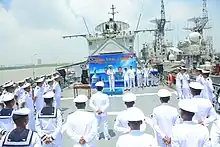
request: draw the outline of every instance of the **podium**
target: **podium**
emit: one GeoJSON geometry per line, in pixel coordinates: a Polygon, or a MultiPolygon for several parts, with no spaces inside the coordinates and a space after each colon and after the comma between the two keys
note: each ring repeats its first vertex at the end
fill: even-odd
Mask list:
{"type": "Polygon", "coordinates": [[[73,87],[74,94],[74,98],[79,95],[78,92],[79,89],[82,89],[87,90],[88,94],[88,97],[90,100],[91,96],[91,88],[90,84],[74,84],[73,87]]]}

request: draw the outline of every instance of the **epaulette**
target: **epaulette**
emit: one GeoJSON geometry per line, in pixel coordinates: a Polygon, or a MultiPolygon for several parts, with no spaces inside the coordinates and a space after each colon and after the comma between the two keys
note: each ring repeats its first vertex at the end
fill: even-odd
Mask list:
{"type": "Polygon", "coordinates": [[[91,110],[86,110],[86,112],[93,112],[91,113],[95,112],[91,110]]]}
{"type": "Polygon", "coordinates": [[[68,114],[71,114],[75,112],[75,111],[71,112],[68,114]]]}

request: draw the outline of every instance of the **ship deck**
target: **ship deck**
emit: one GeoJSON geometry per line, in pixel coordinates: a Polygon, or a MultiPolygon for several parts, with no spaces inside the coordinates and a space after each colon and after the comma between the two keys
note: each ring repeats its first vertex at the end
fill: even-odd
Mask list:
{"type": "MultiPolygon", "coordinates": [[[[137,95],[137,99],[136,106],[140,108],[145,114],[145,116],[151,117],[150,116],[153,110],[156,106],[160,105],[160,102],[158,97],[156,94],[158,90],[162,88],[169,89],[172,93],[172,97],[170,103],[172,105],[176,107],[177,107],[177,103],[178,101],[176,98],[176,92],[172,89],[171,89],[166,86],[160,86],[156,87],[147,87],[143,89],[141,88],[135,88],[131,91],[137,95]]],[[[110,96],[110,107],[108,110],[109,114],[108,119],[109,131],[112,136],[111,140],[103,140],[96,141],[96,146],[99,147],[114,147],[116,144],[118,137],[117,133],[114,133],[113,130],[114,121],[116,117],[116,113],[121,111],[125,109],[125,108],[124,104],[122,100],[122,96],[118,95],[114,96],[110,96]]],[[[61,104],[64,113],[64,117],[65,121],[69,113],[75,111],[75,107],[73,101],[73,90],[70,88],[63,90],[62,96],[63,96],[61,104]]],[[[65,147],[72,147],[74,142],[64,133],[63,137],[62,144],[65,147]]],[[[148,124],[147,127],[146,132],[152,134],[152,136],[154,131],[153,131],[151,127],[148,124]]],[[[86,94],[86,91],[81,90],[83,91],[78,92],[81,94],[86,94]]],[[[91,110],[89,106],[87,104],[87,110],[91,110]]],[[[92,91],[93,93],[96,91],[92,91]]],[[[102,126],[101,129],[102,131],[102,126]]]]}

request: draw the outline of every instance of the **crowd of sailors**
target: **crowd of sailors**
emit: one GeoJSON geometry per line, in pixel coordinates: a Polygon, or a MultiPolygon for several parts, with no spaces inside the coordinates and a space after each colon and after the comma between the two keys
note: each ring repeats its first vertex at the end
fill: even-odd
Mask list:
{"type": "MultiPolygon", "coordinates": [[[[95,146],[97,140],[102,139],[100,135],[100,126],[103,126],[104,140],[112,140],[108,130],[108,109],[110,106],[109,96],[103,93],[104,84],[101,80],[95,84],[97,92],[93,94],[90,99],[85,95],[79,95],[73,100],[75,104],[76,110],[68,115],[66,122],[63,125],[62,118],[62,113],[60,107],[61,89],[59,84],[60,74],[55,74],[48,78],[42,77],[35,81],[37,85],[32,91],[31,87],[32,81],[29,79],[18,83],[18,85],[11,81],[4,84],[4,90],[1,96],[0,126],[1,140],[0,147],[15,147],[22,146],[39,147],[43,146],[48,147],[62,147],[62,139],[64,131],[74,143],[69,146],[80,147],[91,147],[95,146]],[[92,112],[85,109],[87,104],[92,110],[92,112]]],[[[151,117],[146,117],[142,110],[135,105],[137,97],[133,92],[125,92],[121,98],[127,108],[117,114],[114,124],[114,131],[119,135],[115,147],[194,147],[216,147],[220,146],[220,125],[219,112],[216,112],[212,104],[212,100],[209,96],[209,92],[214,90],[209,86],[211,79],[208,78],[209,72],[205,70],[197,69],[198,76],[196,81],[190,81],[189,77],[186,72],[187,68],[181,67],[176,79],[177,83],[179,101],[177,109],[169,104],[170,99],[175,98],[169,90],[165,89],[160,89],[157,94],[161,104],[153,109],[151,117]],[[154,131],[155,136],[145,133],[148,124],[154,131]],[[212,124],[210,131],[206,128],[212,124]]]]}

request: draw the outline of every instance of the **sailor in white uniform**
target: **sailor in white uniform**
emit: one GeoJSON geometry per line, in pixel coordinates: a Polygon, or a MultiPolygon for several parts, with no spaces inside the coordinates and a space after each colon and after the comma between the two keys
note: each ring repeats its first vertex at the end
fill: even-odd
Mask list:
{"type": "Polygon", "coordinates": [[[154,65],[153,68],[150,69],[151,77],[151,86],[156,86],[156,76],[158,73],[158,71],[154,65]]]}
{"type": "Polygon", "coordinates": [[[54,78],[54,81],[53,88],[54,86],[53,90],[55,94],[55,108],[60,109],[61,95],[61,88],[59,82],[60,78],[59,80],[60,76],[58,75],[57,74],[54,78]]]}
{"type": "Polygon", "coordinates": [[[181,69],[183,72],[183,81],[182,90],[183,94],[182,92],[183,96],[183,99],[189,99],[190,98],[190,94],[189,83],[190,79],[188,73],[187,72],[187,68],[182,67],[181,69]]]}
{"type": "Polygon", "coordinates": [[[97,82],[95,86],[96,86],[97,92],[91,96],[90,102],[90,106],[93,110],[97,119],[98,125],[98,130],[97,139],[101,139],[100,137],[99,128],[102,122],[104,128],[103,131],[105,138],[105,140],[110,140],[110,136],[108,132],[108,121],[107,117],[108,117],[107,113],[107,109],[108,109],[110,104],[109,100],[108,95],[107,95],[103,93],[102,92],[104,85],[105,84],[102,81],[98,82],[97,82]]]}
{"type": "MultiPolygon", "coordinates": [[[[50,91],[53,91],[53,79],[51,78],[46,80],[47,83],[45,88],[44,89],[44,94],[50,91]]],[[[55,99],[54,100],[55,102],[55,99]]]]}
{"type": "Polygon", "coordinates": [[[115,72],[112,65],[107,66],[110,68],[107,70],[107,74],[109,79],[109,85],[110,91],[114,92],[115,90],[115,72]]]}
{"type": "Polygon", "coordinates": [[[142,87],[143,85],[142,86],[143,82],[142,73],[141,67],[138,67],[137,70],[136,74],[137,76],[137,82],[138,88],[142,87]]]}
{"type": "MultiPolygon", "coordinates": [[[[18,82],[18,87],[15,89],[14,93],[16,97],[18,103],[20,101],[24,91],[21,87],[24,85],[24,81],[18,81],[17,84],[18,82]]],[[[18,105],[18,107],[19,107],[19,106],[18,105]]]]}
{"type": "Polygon", "coordinates": [[[147,86],[149,86],[149,80],[150,70],[147,65],[146,65],[143,71],[144,77],[144,84],[145,88],[147,86]]]}
{"type": "Polygon", "coordinates": [[[195,103],[193,103],[192,99],[185,99],[179,101],[180,113],[182,120],[183,118],[183,122],[184,123],[175,125],[172,130],[171,142],[171,146],[174,147],[210,147],[209,137],[209,133],[208,128],[202,125],[196,123],[192,121],[192,119],[195,113],[198,112],[197,107],[195,103]]]}
{"type": "Polygon", "coordinates": [[[77,109],[75,112],[69,114],[67,118],[66,127],[66,132],[69,137],[74,141],[74,143],[73,147],[94,147],[94,144],[95,138],[97,134],[97,121],[94,115],[94,113],[89,112],[85,110],[86,104],[86,103],[88,100],[87,96],[83,95],[79,95],[74,99],[75,105],[77,109]]]}
{"type": "MultiPolygon", "coordinates": [[[[123,98],[122,98],[127,108],[127,110],[124,110],[120,112],[116,118],[114,126],[114,130],[120,134],[120,135],[129,133],[131,130],[129,126],[128,125],[128,120],[126,120],[126,115],[127,111],[133,107],[134,107],[134,106],[136,99],[136,95],[132,93],[127,93],[123,95],[123,98]]],[[[142,125],[141,123],[140,131],[143,132],[144,132],[146,128],[146,124],[144,118],[143,121],[142,125]]]]}
{"type": "Polygon", "coordinates": [[[200,82],[202,84],[203,79],[202,72],[203,69],[199,68],[196,68],[196,82],[200,82]]]}
{"type": "Polygon", "coordinates": [[[130,86],[129,83],[130,85],[129,80],[129,72],[127,68],[125,68],[124,71],[123,75],[124,81],[124,87],[125,91],[128,90],[130,90],[130,86]]]}
{"type": "Polygon", "coordinates": [[[44,106],[43,91],[43,86],[42,88],[44,79],[42,78],[41,78],[36,81],[37,85],[34,90],[34,94],[35,104],[37,112],[41,110],[44,106]]]}
{"type": "Polygon", "coordinates": [[[139,109],[135,107],[133,107],[128,110],[125,118],[128,120],[128,124],[130,128],[131,131],[128,133],[120,136],[117,141],[116,146],[117,147],[157,147],[157,145],[156,141],[153,136],[145,133],[141,131],[140,132],[140,127],[143,122],[142,119],[143,121],[145,117],[142,111],[139,109]]]}
{"type": "Polygon", "coordinates": [[[191,91],[192,95],[193,95],[192,99],[197,105],[198,112],[194,115],[193,120],[194,121],[200,124],[207,126],[211,123],[215,121],[217,119],[217,115],[215,110],[212,104],[208,99],[204,98],[200,95],[201,92],[204,88],[205,87],[198,82],[192,82],[189,84],[191,91]]]}
{"type": "Polygon", "coordinates": [[[35,123],[34,110],[35,112],[34,107],[34,98],[31,93],[31,84],[29,83],[25,83],[27,84],[24,84],[22,88],[23,88],[25,92],[24,93],[22,97],[21,106],[23,106],[29,109],[30,109],[29,117],[28,128],[29,129],[33,131],[35,131],[35,123]]]}
{"type": "Polygon", "coordinates": [[[6,93],[3,97],[3,99],[2,99],[5,105],[5,109],[4,107],[0,112],[0,121],[1,135],[4,135],[5,133],[10,131],[14,129],[15,127],[12,117],[14,109],[15,102],[14,95],[15,94],[10,93],[6,93]]]}
{"type": "Polygon", "coordinates": [[[131,65],[129,71],[128,69],[129,75],[129,83],[130,89],[133,87],[135,87],[135,72],[132,66],[131,65]]]}
{"type": "Polygon", "coordinates": [[[168,102],[169,101],[172,94],[168,90],[164,89],[162,89],[158,91],[157,95],[160,97],[161,105],[153,109],[153,126],[156,132],[156,136],[157,142],[160,147],[165,147],[170,146],[171,140],[172,131],[172,127],[177,123],[177,120],[179,116],[177,109],[169,105],[168,102]]]}
{"type": "MultiPolygon", "coordinates": [[[[183,85],[183,72],[181,69],[181,71],[177,73],[176,78],[176,88],[178,96],[178,99],[182,99],[182,95],[183,95],[182,91],[183,85]]],[[[181,68],[177,68],[178,70],[181,68]]]]}
{"type": "Polygon", "coordinates": [[[30,112],[31,111],[27,108],[23,108],[14,112],[12,117],[15,124],[16,124],[16,128],[11,131],[4,136],[2,138],[2,147],[16,147],[20,146],[24,147],[41,147],[41,141],[37,133],[32,131],[28,129],[26,129],[26,126],[28,122],[28,116],[30,112]]]}
{"type": "Polygon", "coordinates": [[[62,118],[60,110],[53,107],[53,99],[55,94],[51,91],[43,95],[44,101],[46,105],[41,111],[37,113],[36,122],[36,130],[39,135],[40,136],[43,143],[43,146],[48,147],[61,147],[62,141],[62,136],[61,132],[62,124],[62,118]]]}
{"type": "Polygon", "coordinates": [[[209,99],[211,102],[212,104],[213,102],[214,95],[213,93],[214,89],[211,78],[209,77],[210,71],[204,70],[202,71],[203,77],[202,84],[204,87],[204,89],[202,91],[202,96],[205,98],[209,99]]]}
{"type": "MultiPolygon", "coordinates": [[[[15,88],[14,84],[16,83],[12,81],[10,81],[8,82],[7,83],[3,85],[3,87],[5,90],[3,93],[3,95],[9,92],[10,93],[14,93],[16,88],[15,88]]],[[[15,97],[16,105],[17,103],[17,97],[15,97]]]]}

